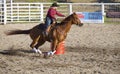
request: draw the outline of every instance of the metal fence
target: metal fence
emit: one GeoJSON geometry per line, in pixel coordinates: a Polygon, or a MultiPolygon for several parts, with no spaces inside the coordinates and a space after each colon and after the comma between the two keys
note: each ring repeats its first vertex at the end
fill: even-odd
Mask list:
{"type": "MultiPolygon", "coordinates": [[[[45,16],[49,7],[50,7],[51,3],[13,3],[10,7],[8,3],[7,6],[7,22],[39,22],[44,21],[45,16]]],[[[68,13],[67,9],[69,8],[65,6],[67,5],[63,4],[65,5],[62,5],[60,10],[58,11],[65,12],[62,14],[67,14],[68,13]]]]}
{"type": "Polygon", "coordinates": [[[7,19],[6,21],[7,18],[6,17],[6,3],[4,2],[2,3],[1,1],[0,6],[0,24],[6,24],[7,19]]]}
{"type": "Polygon", "coordinates": [[[120,24],[120,3],[107,3],[105,4],[104,5],[104,12],[105,14],[104,19],[105,23],[110,24],[120,24]]]}
{"type": "MultiPolygon", "coordinates": [[[[1,3],[0,6],[0,23],[6,24],[7,23],[25,22],[40,22],[44,21],[45,16],[49,7],[50,7],[51,3],[9,3],[3,2],[5,3],[1,3]]],[[[106,19],[103,19],[103,22],[106,22],[104,23],[109,22],[110,24],[111,20],[113,23],[114,21],[120,23],[120,19],[119,21],[120,18],[108,18],[105,16],[107,11],[111,12],[109,11],[113,9],[115,10],[113,11],[120,12],[120,3],[104,3],[106,4],[102,3],[58,3],[60,4],[60,8],[59,6],[58,11],[59,11],[66,15],[67,16],[71,14],[73,12],[102,12],[103,16],[106,19]]],[[[58,17],[58,20],[62,20],[64,18],[58,17]]]]}
{"type": "Polygon", "coordinates": [[[3,5],[4,4],[0,3],[0,23],[3,23],[3,17],[4,19],[3,14],[3,5]]]}

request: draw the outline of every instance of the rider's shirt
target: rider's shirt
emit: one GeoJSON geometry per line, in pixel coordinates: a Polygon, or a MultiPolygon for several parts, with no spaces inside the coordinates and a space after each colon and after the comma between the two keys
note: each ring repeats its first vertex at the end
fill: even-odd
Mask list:
{"type": "Polygon", "coordinates": [[[64,15],[60,13],[55,9],[51,7],[52,8],[49,8],[47,15],[47,17],[49,17],[53,19],[56,19],[55,16],[56,15],[63,17],[64,17],[64,15]]]}

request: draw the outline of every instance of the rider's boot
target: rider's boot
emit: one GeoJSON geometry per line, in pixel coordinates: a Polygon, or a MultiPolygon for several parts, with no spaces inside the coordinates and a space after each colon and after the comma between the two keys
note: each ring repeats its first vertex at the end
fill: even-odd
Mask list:
{"type": "Polygon", "coordinates": [[[50,25],[45,31],[45,36],[47,37],[49,33],[50,27],[50,25]]]}

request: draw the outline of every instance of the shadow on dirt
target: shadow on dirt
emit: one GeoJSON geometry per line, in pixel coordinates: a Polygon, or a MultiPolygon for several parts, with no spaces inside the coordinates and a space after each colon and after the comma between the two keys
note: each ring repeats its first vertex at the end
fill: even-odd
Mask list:
{"type": "Polygon", "coordinates": [[[4,50],[0,51],[0,54],[6,55],[17,56],[26,56],[24,55],[31,53],[35,53],[33,51],[29,50],[21,49],[17,49],[9,48],[8,50],[4,50]]]}
{"type": "MultiPolygon", "coordinates": [[[[32,50],[23,49],[19,49],[9,48],[8,50],[4,50],[0,51],[0,54],[6,55],[17,56],[15,55],[19,56],[22,56],[34,53],[32,50]]],[[[97,50],[101,51],[100,50],[104,51],[106,49],[98,48],[91,48],[85,47],[75,46],[77,47],[71,46],[67,46],[65,49],[65,51],[70,52],[77,52],[77,53],[81,52],[79,53],[84,52],[93,51],[97,50]]],[[[45,53],[44,51],[43,53],[45,53]]]]}
{"type": "Polygon", "coordinates": [[[95,48],[85,47],[81,46],[83,47],[79,46],[74,46],[76,47],[71,46],[67,46],[66,49],[66,51],[71,52],[78,52],[90,50],[97,50],[95,49],[100,50],[102,50],[102,48],[95,48]]]}
{"type": "MultiPolygon", "coordinates": [[[[106,48],[95,47],[91,47],[79,46],[66,46],[65,49],[65,53],[70,52],[80,53],[84,53],[88,54],[91,53],[104,54],[108,53],[109,55],[109,52],[112,56],[113,54],[118,56],[120,54],[118,54],[120,51],[119,49],[111,49],[113,48],[109,49],[111,48],[107,49],[108,48],[104,49],[106,48]]],[[[10,48],[7,50],[2,50],[1,49],[0,54],[4,55],[17,56],[23,56],[21,57],[25,56],[23,57],[27,56],[34,57],[38,57],[41,55],[39,54],[34,53],[32,50],[22,49],[18,49],[10,48]]],[[[46,52],[43,52],[44,55],[46,52]]],[[[43,56],[42,54],[41,56],[43,56]]]]}
{"type": "Polygon", "coordinates": [[[45,53],[47,52],[43,52],[43,55],[42,55],[38,53],[33,52],[35,51],[24,49],[18,49],[10,48],[7,50],[2,50],[1,49],[0,54],[9,56],[13,56],[24,57],[30,57],[43,58],[45,53]]]}

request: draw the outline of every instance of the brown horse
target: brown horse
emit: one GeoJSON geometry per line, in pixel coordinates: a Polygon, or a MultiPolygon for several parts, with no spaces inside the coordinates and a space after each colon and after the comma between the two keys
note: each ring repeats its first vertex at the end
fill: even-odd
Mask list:
{"type": "Polygon", "coordinates": [[[82,23],[81,22],[76,13],[74,13],[70,15],[64,19],[61,23],[57,23],[54,25],[52,25],[49,33],[48,36],[45,36],[41,27],[44,27],[44,24],[43,23],[32,28],[33,29],[25,30],[15,30],[7,33],[7,35],[23,34],[30,34],[30,36],[33,41],[30,46],[34,51],[39,53],[42,54],[42,52],[37,48],[40,48],[38,47],[42,45],[47,41],[48,41],[52,43],[52,47],[50,52],[47,53],[47,55],[53,55],[56,51],[56,49],[60,42],[64,41],[66,39],[67,35],[67,34],[69,31],[73,23],[74,24],[81,26],[84,24],[82,23]]]}

